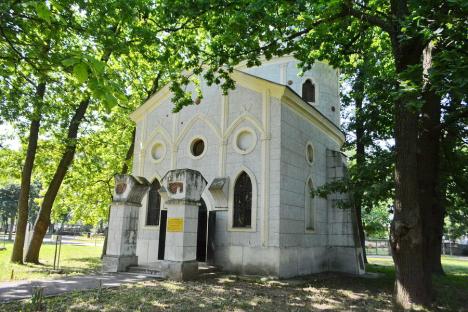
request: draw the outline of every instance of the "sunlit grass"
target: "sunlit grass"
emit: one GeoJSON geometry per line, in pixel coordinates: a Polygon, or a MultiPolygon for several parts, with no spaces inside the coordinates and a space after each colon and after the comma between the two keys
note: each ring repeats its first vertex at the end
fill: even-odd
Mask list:
{"type": "MultiPolygon", "coordinates": [[[[105,289],[100,292],[92,291],[74,292],[45,299],[47,311],[157,311],[163,310],[172,311],[316,311],[392,311],[392,294],[394,282],[394,270],[391,258],[383,258],[371,257],[368,271],[383,273],[373,277],[353,276],[328,273],[288,280],[280,280],[268,278],[239,276],[221,273],[209,278],[189,282],[159,281],[148,281],[111,289],[105,289]]],[[[434,279],[434,287],[437,291],[438,298],[434,305],[434,310],[443,311],[462,311],[468,297],[468,285],[459,283],[467,278],[468,261],[448,257],[444,257],[444,267],[448,275],[434,279]]],[[[0,310],[7,312],[21,310],[28,307],[29,301],[25,300],[0,306],[0,310]]]]}
{"type": "MultiPolygon", "coordinates": [[[[13,244],[12,242],[6,242],[6,250],[0,251],[0,281],[5,281],[16,280],[31,280],[58,277],[63,275],[56,273],[52,273],[55,250],[55,244],[44,244],[41,249],[40,256],[41,265],[28,264],[22,265],[16,264],[12,264],[10,260],[13,244]]],[[[99,269],[101,263],[100,258],[102,247],[98,245],[96,246],[89,246],[71,245],[63,244],[61,248],[60,259],[60,269],[67,274],[73,274],[88,273],[99,269]]]]}

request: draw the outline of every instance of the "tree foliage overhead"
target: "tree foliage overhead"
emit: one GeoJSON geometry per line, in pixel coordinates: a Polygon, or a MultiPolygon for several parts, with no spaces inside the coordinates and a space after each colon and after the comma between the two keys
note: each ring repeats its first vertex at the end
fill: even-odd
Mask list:
{"type": "MultiPolygon", "coordinates": [[[[90,1],[78,0],[20,1],[8,0],[0,3],[0,122],[7,122],[19,132],[24,148],[19,152],[0,149],[2,169],[2,179],[21,179],[19,214],[25,220],[30,181],[38,178],[43,186],[41,208],[33,240],[39,243],[51,218],[61,220],[65,214],[92,223],[104,219],[109,202],[113,174],[128,167],[133,127],[126,116],[168,80],[174,96],[175,112],[193,103],[193,95],[186,88],[189,83],[199,85],[201,78],[209,84],[219,84],[225,93],[236,86],[230,75],[241,62],[250,67],[276,56],[292,55],[300,61],[300,67],[306,70],[318,59],[340,68],[351,90],[344,93],[344,104],[355,110],[346,129],[356,133],[356,137],[348,136],[347,150],[356,153],[351,159],[350,177],[347,186],[364,210],[379,209],[394,196],[395,218],[392,224],[392,246],[397,267],[397,298],[407,308],[408,300],[426,304],[430,293],[430,280],[423,276],[426,265],[423,255],[422,228],[426,229],[432,206],[420,199],[421,165],[437,169],[433,182],[441,192],[452,225],[467,215],[466,120],[467,20],[468,6],[464,0],[409,1],[405,0],[381,1],[324,0],[314,1],[254,0],[218,1],[142,0],[90,1]],[[422,150],[438,151],[439,145],[425,140],[433,133],[440,134],[440,152],[431,154],[438,166],[431,166],[422,150]],[[440,117],[430,121],[430,105],[435,103],[440,117]],[[436,129],[426,127],[433,122],[436,129]]],[[[32,261],[38,261],[38,248],[30,252],[32,261]]],[[[198,98],[204,96],[198,87],[198,98]]]]}

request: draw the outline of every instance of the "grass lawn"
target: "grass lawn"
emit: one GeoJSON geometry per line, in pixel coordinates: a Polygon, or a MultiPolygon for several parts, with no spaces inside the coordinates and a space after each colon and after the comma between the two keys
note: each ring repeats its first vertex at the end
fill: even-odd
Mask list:
{"type": "MultiPolygon", "coordinates": [[[[47,311],[159,311],[163,310],[174,311],[319,311],[391,311],[394,271],[391,259],[371,258],[367,271],[382,273],[377,277],[369,278],[332,274],[321,274],[293,280],[274,280],[257,277],[241,277],[225,274],[218,274],[201,280],[189,282],[157,281],[144,282],[115,288],[72,293],[43,299],[47,311]]],[[[445,257],[443,262],[448,275],[434,280],[435,288],[438,293],[438,299],[434,306],[434,311],[468,311],[468,261],[445,257]]],[[[0,310],[7,312],[31,308],[31,300],[16,302],[0,306],[0,310]]]]}
{"type": "MultiPolygon", "coordinates": [[[[10,281],[13,269],[13,280],[29,280],[49,278],[63,276],[63,274],[52,273],[55,249],[55,244],[44,244],[41,249],[40,256],[40,261],[43,265],[35,265],[31,264],[21,265],[10,263],[10,260],[13,244],[12,242],[6,242],[6,250],[0,251],[0,281],[10,281]]],[[[100,258],[102,247],[98,245],[96,246],[84,246],[63,244],[61,249],[60,268],[64,274],[78,274],[88,273],[100,269],[100,258]]]]}

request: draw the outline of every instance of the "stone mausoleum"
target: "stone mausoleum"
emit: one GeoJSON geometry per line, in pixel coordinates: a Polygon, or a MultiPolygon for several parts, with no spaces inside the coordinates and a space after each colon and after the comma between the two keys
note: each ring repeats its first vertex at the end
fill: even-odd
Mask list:
{"type": "Polygon", "coordinates": [[[333,194],[325,198],[315,197],[310,193],[314,188],[343,177],[346,170],[345,158],[340,151],[345,138],[340,128],[340,109],[338,71],[327,64],[318,62],[302,76],[298,75],[297,61],[291,57],[283,57],[264,62],[260,67],[250,68],[239,66],[232,75],[237,87],[224,96],[219,86],[208,86],[202,82],[203,99],[194,98],[194,104],[177,113],[172,113],[173,105],[169,86],[164,87],[131,115],[136,125],[136,131],[133,176],[118,176],[109,227],[109,238],[104,266],[107,271],[124,271],[136,266],[168,273],[168,277],[187,278],[197,271],[198,263],[209,263],[225,271],[242,273],[289,277],[327,271],[336,271],[360,274],[364,269],[353,209],[343,209],[337,204],[347,194],[333,194]]]}

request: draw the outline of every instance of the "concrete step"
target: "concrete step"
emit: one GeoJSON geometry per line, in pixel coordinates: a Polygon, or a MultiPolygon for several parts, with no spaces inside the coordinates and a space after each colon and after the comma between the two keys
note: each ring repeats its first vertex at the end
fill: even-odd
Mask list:
{"type": "Polygon", "coordinates": [[[213,265],[205,263],[206,262],[199,262],[198,269],[199,269],[199,273],[202,274],[213,273],[220,272],[220,269],[217,267],[213,265]]]}
{"type": "Polygon", "coordinates": [[[127,272],[132,273],[147,275],[156,278],[165,278],[165,277],[164,273],[160,271],[156,268],[148,266],[131,266],[127,268],[127,272]]]}

